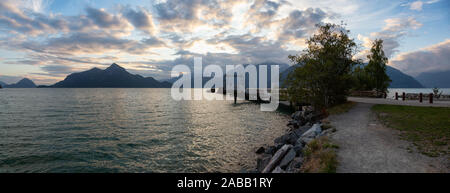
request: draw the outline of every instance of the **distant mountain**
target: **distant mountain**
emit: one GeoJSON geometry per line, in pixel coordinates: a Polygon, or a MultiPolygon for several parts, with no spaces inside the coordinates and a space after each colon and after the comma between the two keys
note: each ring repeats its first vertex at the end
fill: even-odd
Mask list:
{"type": "Polygon", "coordinates": [[[0,86],[5,87],[7,84],[1,81],[0,82],[0,86]]]}
{"type": "MultiPolygon", "coordinates": [[[[392,81],[389,87],[390,88],[423,88],[422,84],[421,84],[416,80],[412,77],[403,73],[399,70],[393,67],[389,66],[387,66],[386,72],[389,77],[390,77],[392,81]]],[[[285,71],[281,73],[280,78],[280,84],[286,79],[289,73],[293,71],[296,67],[297,66],[291,66],[285,71]]]]}
{"type": "Polygon", "coordinates": [[[436,87],[441,88],[450,88],[450,70],[446,70],[448,71],[429,72],[426,72],[422,73],[415,77],[420,82],[426,87],[432,88],[436,87]]]}
{"type": "Polygon", "coordinates": [[[389,66],[387,66],[387,70],[386,71],[387,75],[391,78],[392,81],[389,87],[390,88],[423,88],[424,86],[411,76],[408,75],[393,67],[389,66]]]}
{"type": "Polygon", "coordinates": [[[170,88],[172,83],[164,82],[160,82],[151,77],[143,77],[139,75],[134,75],[128,72],[122,67],[114,63],[110,66],[104,70],[97,68],[93,68],[89,70],[83,72],[75,73],[68,75],[64,80],[57,83],[49,87],[64,88],[170,88]]]}
{"type": "MultiPolygon", "coordinates": [[[[284,71],[289,68],[289,65],[284,63],[268,62],[264,62],[259,64],[255,64],[255,65],[257,72],[259,72],[259,67],[262,65],[267,65],[267,83],[268,87],[270,87],[271,77],[271,70],[270,66],[274,65],[278,65],[279,67],[279,71],[280,73],[284,71]]],[[[182,77],[180,76],[168,79],[165,81],[172,83],[172,84],[180,78],[182,77]]],[[[249,88],[249,76],[247,73],[245,76],[246,80],[245,82],[246,88],[249,88]]],[[[203,85],[213,77],[203,77],[202,80],[203,85]]],[[[194,78],[195,74],[191,73],[191,87],[194,87],[194,78]]],[[[223,82],[223,86],[226,86],[226,77],[225,72],[224,70],[223,82]]],[[[257,85],[259,88],[259,75],[258,73],[257,79],[257,85]]],[[[244,68],[250,64],[243,64],[244,68]]],[[[193,69],[191,69],[191,72],[193,72],[193,69]]],[[[235,85],[237,81],[235,79],[235,85]]],[[[281,81],[280,84],[281,86],[281,81]]]]}
{"type": "Polygon", "coordinates": [[[14,84],[7,85],[3,86],[6,88],[35,88],[37,87],[33,81],[27,78],[25,78],[23,79],[18,82],[14,84]]]}

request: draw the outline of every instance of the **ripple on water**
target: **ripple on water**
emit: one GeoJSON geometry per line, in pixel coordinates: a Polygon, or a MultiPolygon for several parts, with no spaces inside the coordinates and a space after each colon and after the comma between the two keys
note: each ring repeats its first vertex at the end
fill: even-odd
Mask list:
{"type": "Polygon", "coordinates": [[[252,170],[255,166],[254,149],[266,143],[271,143],[273,138],[283,133],[288,116],[274,112],[260,112],[258,104],[243,102],[236,105],[229,101],[171,101],[169,89],[4,89],[0,94],[0,116],[0,168],[0,172],[239,172],[252,170]]]}

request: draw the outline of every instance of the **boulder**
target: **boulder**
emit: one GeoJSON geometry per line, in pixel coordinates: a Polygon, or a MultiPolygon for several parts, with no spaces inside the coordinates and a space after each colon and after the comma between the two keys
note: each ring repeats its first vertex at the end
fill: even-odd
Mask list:
{"type": "Polygon", "coordinates": [[[303,111],[298,111],[294,112],[291,116],[292,119],[297,120],[298,120],[298,119],[300,116],[302,112],[303,111]]]}
{"type": "Polygon", "coordinates": [[[295,144],[295,143],[299,137],[299,136],[294,133],[295,132],[290,132],[289,134],[288,132],[288,136],[287,143],[290,144],[295,144]]]}
{"type": "Polygon", "coordinates": [[[288,150],[294,146],[286,144],[277,151],[273,156],[270,161],[267,165],[262,172],[263,173],[268,173],[272,171],[276,165],[284,156],[288,151],[288,150]]]}
{"type": "Polygon", "coordinates": [[[285,171],[278,166],[278,167],[275,168],[272,173],[285,173],[285,171]]]}
{"type": "Polygon", "coordinates": [[[281,161],[279,165],[279,167],[284,168],[286,168],[291,161],[295,158],[296,154],[295,150],[292,148],[291,148],[281,161]]]}
{"type": "Polygon", "coordinates": [[[299,137],[303,135],[303,133],[311,128],[311,127],[306,125],[304,126],[303,126],[297,129],[293,130],[294,133],[299,137]]]}
{"type": "Polygon", "coordinates": [[[314,124],[311,128],[302,134],[301,138],[314,138],[321,133],[322,129],[321,130],[321,125],[319,124],[314,124]]]}
{"type": "Polygon", "coordinates": [[[302,151],[304,146],[302,145],[304,144],[296,144],[293,148],[293,149],[296,153],[296,156],[300,156],[304,153],[302,151]]]}
{"type": "Polygon", "coordinates": [[[288,124],[286,125],[294,129],[299,128],[299,124],[300,125],[298,121],[294,120],[290,120],[288,124]]]}
{"type": "Polygon", "coordinates": [[[278,149],[274,146],[268,146],[270,147],[266,148],[264,153],[267,154],[273,155],[276,151],[278,149]]]}
{"type": "Polygon", "coordinates": [[[259,147],[256,151],[255,153],[258,154],[264,153],[265,152],[265,148],[263,147],[259,147]]]}
{"type": "Polygon", "coordinates": [[[284,146],[286,144],[279,143],[275,143],[275,152],[274,153],[284,146]]]}
{"type": "Polygon", "coordinates": [[[258,157],[257,160],[257,170],[258,172],[262,172],[267,165],[270,161],[272,157],[270,154],[263,154],[263,155],[258,157]]]}
{"type": "Polygon", "coordinates": [[[275,139],[274,142],[278,144],[295,144],[295,143],[299,136],[297,136],[294,132],[290,132],[286,134],[275,139]]]}

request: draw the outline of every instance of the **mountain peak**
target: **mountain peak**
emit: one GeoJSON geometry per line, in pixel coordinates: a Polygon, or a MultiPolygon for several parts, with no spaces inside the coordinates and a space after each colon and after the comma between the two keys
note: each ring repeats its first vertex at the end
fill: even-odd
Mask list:
{"type": "Polygon", "coordinates": [[[104,70],[107,71],[111,71],[115,72],[120,71],[126,71],[124,68],[115,63],[113,63],[113,64],[109,66],[109,67],[104,70]]]}
{"type": "Polygon", "coordinates": [[[27,78],[23,78],[23,79],[14,84],[8,85],[7,85],[4,87],[11,88],[34,88],[36,87],[35,83],[31,80],[27,78]]]}
{"type": "Polygon", "coordinates": [[[27,78],[24,78],[20,80],[19,83],[22,82],[29,82],[27,83],[33,82],[33,81],[27,78]]]}
{"type": "Polygon", "coordinates": [[[107,68],[122,68],[122,67],[115,63],[114,63],[110,65],[111,66],[107,68]]]}

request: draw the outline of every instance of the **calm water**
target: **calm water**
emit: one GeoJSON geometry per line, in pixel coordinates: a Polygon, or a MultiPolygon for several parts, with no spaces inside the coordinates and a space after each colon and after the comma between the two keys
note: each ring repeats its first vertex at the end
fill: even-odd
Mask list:
{"type": "Polygon", "coordinates": [[[243,172],[252,170],[255,166],[254,148],[272,141],[274,137],[283,134],[289,116],[276,112],[260,112],[258,104],[241,102],[236,105],[231,101],[173,101],[170,97],[170,89],[0,89],[0,172],[243,172]]]}

